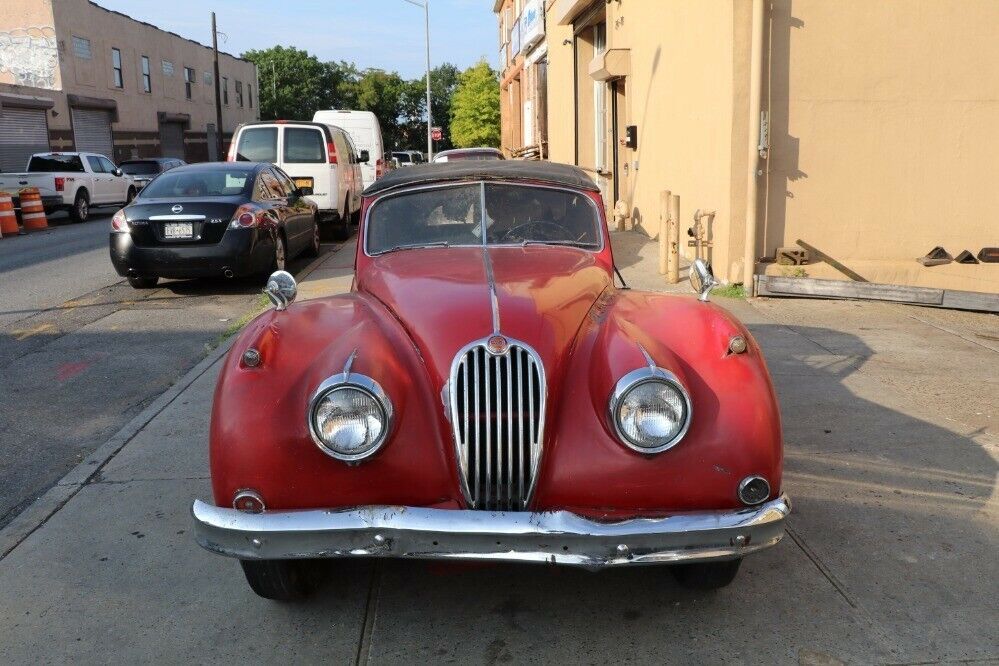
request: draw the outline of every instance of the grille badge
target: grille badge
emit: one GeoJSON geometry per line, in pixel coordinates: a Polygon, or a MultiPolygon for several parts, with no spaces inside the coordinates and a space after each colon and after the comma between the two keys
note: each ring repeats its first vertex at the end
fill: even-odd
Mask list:
{"type": "Polygon", "coordinates": [[[487,349],[493,354],[497,355],[506,353],[509,347],[507,339],[500,335],[494,335],[489,338],[487,342],[487,349]]]}

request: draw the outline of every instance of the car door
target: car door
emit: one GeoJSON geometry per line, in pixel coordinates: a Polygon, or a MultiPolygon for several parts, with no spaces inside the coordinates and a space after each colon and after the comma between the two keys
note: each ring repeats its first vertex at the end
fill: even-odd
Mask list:
{"type": "Polygon", "coordinates": [[[278,167],[274,167],[273,171],[285,195],[287,222],[288,227],[293,230],[297,240],[296,246],[298,250],[304,251],[310,246],[313,236],[313,219],[311,202],[297,194],[298,189],[288,174],[278,167]]]}
{"type": "Polygon", "coordinates": [[[287,252],[289,257],[293,256],[299,252],[301,241],[301,231],[296,229],[294,220],[289,207],[287,193],[276,174],[272,168],[265,168],[259,174],[265,191],[269,193],[266,203],[273,217],[284,232],[287,246],[287,252]]]}
{"type": "MultiPolygon", "coordinates": [[[[322,209],[331,211],[338,210],[342,202],[339,199],[340,193],[334,181],[341,169],[339,164],[335,165],[329,163],[327,152],[327,137],[322,127],[309,125],[285,125],[282,130],[281,159],[277,166],[284,170],[298,187],[311,187],[312,191],[311,199],[322,209]]],[[[338,152],[338,160],[343,159],[342,155],[338,152]]]]}
{"type": "Polygon", "coordinates": [[[129,180],[123,175],[119,176],[114,172],[118,171],[118,167],[107,158],[102,156],[98,158],[108,178],[108,202],[115,203],[124,203],[127,199],[127,193],[130,185],[129,180]]]}
{"type": "Polygon", "coordinates": [[[105,204],[109,202],[112,189],[110,181],[112,174],[105,172],[100,156],[94,155],[86,155],[85,158],[92,173],[92,185],[90,193],[90,203],[93,205],[105,204]]]}

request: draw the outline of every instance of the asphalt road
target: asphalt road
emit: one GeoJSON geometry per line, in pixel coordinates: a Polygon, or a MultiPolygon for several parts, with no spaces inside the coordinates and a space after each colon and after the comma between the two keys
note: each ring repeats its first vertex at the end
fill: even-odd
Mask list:
{"type": "MultiPolygon", "coordinates": [[[[260,285],[250,281],[163,281],[157,289],[137,291],[115,273],[108,257],[109,210],[83,225],[56,224],[47,231],[0,241],[0,528],[193,366],[244,318],[261,307],[260,285]]],[[[292,272],[300,271],[309,261],[301,258],[290,265],[292,272]]]]}

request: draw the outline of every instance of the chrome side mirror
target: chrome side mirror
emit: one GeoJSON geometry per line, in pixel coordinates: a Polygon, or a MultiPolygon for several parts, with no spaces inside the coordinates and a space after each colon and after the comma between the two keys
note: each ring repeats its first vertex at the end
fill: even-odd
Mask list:
{"type": "Polygon", "coordinates": [[[292,275],[285,271],[277,271],[272,273],[263,291],[273,303],[277,311],[283,311],[297,298],[297,283],[292,275]]]}
{"type": "Polygon", "coordinates": [[[709,301],[708,296],[712,288],[719,284],[718,283],[709,264],[699,258],[694,260],[689,272],[689,277],[690,283],[695,292],[699,294],[699,301],[709,301]]]}

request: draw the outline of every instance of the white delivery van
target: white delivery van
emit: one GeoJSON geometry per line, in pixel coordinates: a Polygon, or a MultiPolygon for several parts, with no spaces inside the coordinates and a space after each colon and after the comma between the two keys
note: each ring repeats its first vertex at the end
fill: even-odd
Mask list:
{"type": "Polygon", "coordinates": [[[341,128],[349,134],[358,150],[367,150],[371,159],[361,165],[363,181],[365,188],[382,176],[385,170],[382,134],[379,121],[373,112],[354,110],[320,110],[315,113],[312,121],[330,124],[341,128]]]}
{"type": "Polygon", "coordinates": [[[360,165],[370,158],[365,150],[358,150],[344,130],[321,122],[279,120],[250,122],[239,125],[234,133],[227,161],[267,162],[283,168],[306,197],[317,204],[321,230],[342,241],[349,236],[351,223],[359,218],[361,195],[364,187],[360,165]]]}

